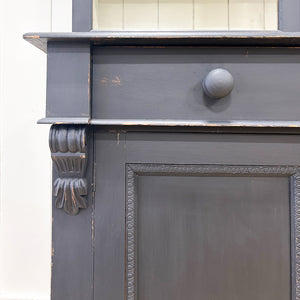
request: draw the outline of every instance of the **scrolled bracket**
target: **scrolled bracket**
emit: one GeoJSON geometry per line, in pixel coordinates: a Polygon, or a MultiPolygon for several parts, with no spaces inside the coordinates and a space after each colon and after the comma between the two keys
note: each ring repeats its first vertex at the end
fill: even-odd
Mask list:
{"type": "Polygon", "coordinates": [[[53,188],[53,195],[55,196],[56,200],[55,204],[57,208],[63,208],[65,212],[71,215],[75,215],[79,213],[79,208],[87,208],[87,202],[86,198],[88,191],[88,184],[85,176],[87,165],[87,157],[86,126],[82,125],[52,125],[49,137],[49,144],[51,152],[51,157],[56,170],[58,174],[58,178],[54,181],[53,188]]]}

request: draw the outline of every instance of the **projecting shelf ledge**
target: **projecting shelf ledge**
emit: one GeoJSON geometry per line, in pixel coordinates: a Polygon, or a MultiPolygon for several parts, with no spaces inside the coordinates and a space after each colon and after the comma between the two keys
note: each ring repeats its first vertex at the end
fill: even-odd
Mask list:
{"type": "Polygon", "coordinates": [[[65,118],[61,117],[59,118],[43,118],[38,121],[38,124],[83,124],[90,125],[113,126],[145,126],[154,127],[158,126],[177,127],[239,127],[268,128],[300,128],[300,121],[269,121],[259,120],[255,121],[243,120],[219,121],[193,120],[182,120],[160,119],[99,119],[77,118],[65,118]]]}
{"type": "Polygon", "coordinates": [[[47,52],[47,46],[48,42],[89,42],[94,45],[111,46],[198,46],[232,46],[273,47],[300,47],[300,32],[264,31],[167,31],[92,31],[90,32],[54,33],[27,33],[23,35],[24,39],[45,52],[47,52]]]}

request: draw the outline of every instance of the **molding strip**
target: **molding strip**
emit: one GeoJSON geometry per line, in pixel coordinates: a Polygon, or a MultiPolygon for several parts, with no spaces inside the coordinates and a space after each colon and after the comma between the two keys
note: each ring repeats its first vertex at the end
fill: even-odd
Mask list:
{"type": "Polygon", "coordinates": [[[153,164],[126,164],[127,184],[126,209],[126,291],[126,300],[137,300],[137,288],[138,284],[137,273],[137,215],[137,203],[138,201],[136,192],[137,188],[137,176],[141,175],[148,176],[227,176],[233,177],[242,176],[246,177],[254,175],[260,177],[289,177],[291,182],[291,247],[291,273],[292,299],[296,300],[300,300],[300,166],[241,166],[219,165],[175,165],[153,164]]]}

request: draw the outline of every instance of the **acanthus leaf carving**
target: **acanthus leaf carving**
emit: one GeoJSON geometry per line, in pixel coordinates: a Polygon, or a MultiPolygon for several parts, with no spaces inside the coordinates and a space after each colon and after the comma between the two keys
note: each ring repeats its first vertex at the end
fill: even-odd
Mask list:
{"type": "Polygon", "coordinates": [[[56,170],[58,174],[58,178],[54,181],[53,188],[53,194],[56,199],[55,203],[57,208],[63,208],[69,215],[75,215],[79,213],[79,209],[88,207],[86,198],[88,191],[88,185],[85,176],[87,164],[86,126],[80,125],[54,125],[51,127],[49,141],[51,152],[51,156],[56,170]]]}

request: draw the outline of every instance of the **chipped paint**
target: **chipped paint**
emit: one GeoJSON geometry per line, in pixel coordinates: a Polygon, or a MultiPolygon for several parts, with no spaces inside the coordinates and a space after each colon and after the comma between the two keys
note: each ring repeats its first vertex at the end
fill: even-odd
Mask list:
{"type": "Polygon", "coordinates": [[[38,39],[41,37],[38,35],[34,36],[24,36],[25,39],[38,39]]]}
{"type": "Polygon", "coordinates": [[[112,86],[121,86],[122,84],[120,78],[117,76],[116,76],[110,81],[112,82],[112,86]]]}
{"type": "Polygon", "coordinates": [[[108,78],[106,77],[104,77],[99,81],[103,84],[107,84],[108,82],[108,78]]]}
{"type": "Polygon", "coordinates": [[[178,31],[166,32],[127,32],[117,31],[115,32],[87,32],[79,33],[75,32],[69,33],[28,33],[24,35],[24,39],[43,51],[47,52],[47,45],[48,41],[72,42],[77,40],[81,41],[91,42],[92,46],[97,45],[107,46],[111,45],[120,46],[134,46],[147,47],[151,46],[160,47],[170,46],[182,41],[190,45],[207,46],[247,46],[255,47],[259,46],[268,47],[300,47],[300,34],[297,32],[275,32],[267,33],[269,32],[246,31],[242,33],[237,31],[225,32],[191,32],[187,31],[183,32],[178,31]]]}
{"type": "Polygon", "coordinates": [[[279,122],[277,121],[246,121],[248,120],[242,121],[220,122],[212,121],[194,121],[184,120],[180,121],[174,120],[143,120],[135,119],[137,120],[115,119],[92,119],[91,122],[92,125],[101,125],[124,126],[155,126],[178,127],[222,127],[227,128],[233,127],[248,128],[252,127],[271,128],[300,128],[300,122],[294,121],[279,122]]]}

